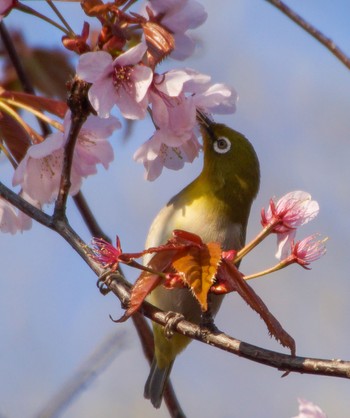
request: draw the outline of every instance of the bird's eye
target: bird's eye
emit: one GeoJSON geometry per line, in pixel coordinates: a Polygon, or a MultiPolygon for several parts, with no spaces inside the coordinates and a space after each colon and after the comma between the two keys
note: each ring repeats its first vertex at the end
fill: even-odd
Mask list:
{"type": "Polygon", "coordinates": [[[231,143],[227,138],[222,136],[217,138],[213,145],[214,149],[217,153],[223,154],[228,152],[231,148],[231,143]]]}

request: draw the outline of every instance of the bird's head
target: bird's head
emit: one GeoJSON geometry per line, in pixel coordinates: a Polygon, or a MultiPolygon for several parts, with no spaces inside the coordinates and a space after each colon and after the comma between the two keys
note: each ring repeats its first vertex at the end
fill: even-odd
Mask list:
{"type": "Polygon", "coordinates": [[[210,186],[213,190],[217,190],[223,200],[237,198],[242,201],[251,202],[255,197],[259,189],[260,177],[259,160],[253,147],[249,141],[240,133],[223,124],[214,123],[205,114],[198,112],[198,119],[203,138],[204,162],[202,174],[202,179],[210,184],[210,186]]]}

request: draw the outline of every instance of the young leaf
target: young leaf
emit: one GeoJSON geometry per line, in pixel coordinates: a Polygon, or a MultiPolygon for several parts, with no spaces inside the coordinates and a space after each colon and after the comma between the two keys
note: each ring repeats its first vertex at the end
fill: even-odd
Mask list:
{"type": "Polygon", "coordinates": [[[200,247],[195,246],[181,251],[176,254],[173,260],[173,266],[178,272],[183,274],[183,280],[190,288],[200,304],[203,311],[206,311],[208,307],[207,302],[207,296],[210,289],[214,282],[214,280],[221,257],[221,248],[219,244],[215,243],[210,243],[206,245],[204,244],[200,247]]]}
{"type": "Polygon", "coordinates": [[[130,300],[129,305],[123,316],[116,322],[123,322],[125,321],[138,310],[149,293],[156,287],[157,287],[161,280],[161,276],[144,271],[143,271],[137,280],[132,288],[130,300]]]}
{"type": "Polygon", "coordinates": [[[66,103],[62,101],[47,98],[21,92],[9,91],[2,90],[0,96],[5,98],[12,99],[32,107],[38,110],[46,111],[59,117],[63,119],[68,108],[66,103]]]}
{"type": "MultiPolygon", "coordinates": [[[[294,339],[286,332],[276,318],[272,315],[263,301],[248,284],[244,279],[242,273],[230,262],[223,259],[218,271],[218,277],[228,275],[235,285],[236,290],[251,308],[257,312],[266,324],[270,334],[275,337],[275,338],[281,345],[290,349],[292,355],[295,355],[296,348],[294,339]]],[[[227,277],[222,280],[226,281],[227,277]]]]}
{"type": "Polygon", "coordinates": [[[6,145],[11,154],[17,162],[21,161],[26,153],[28,148],[30,145],[30,140],[27,134],[20,124],[18,123],[11,117],[5,113],[0,115],[0,133],[1,139],[6,145]]]}

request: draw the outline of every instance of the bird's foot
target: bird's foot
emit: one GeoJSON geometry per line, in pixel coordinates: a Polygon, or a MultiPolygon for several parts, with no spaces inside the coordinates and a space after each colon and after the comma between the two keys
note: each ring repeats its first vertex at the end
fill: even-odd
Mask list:
{"type": "Polygon", "coordinates": [[[102,295],[106,295],[111,291],[110,289],[110,285],[112,281],[115,277],[115,274],[110,272],[111,271],[107,271],[100,276],[99,277],[96,284],[99,289],[99,290],[102,295]]]}
{"type": "Polygon", "coordinates": [[[201,327],[204,328],[210,332],[214,333],[218,333],[220,331],[219,330],[216,325],[215,325],[213,316],[210,309],[206,310],[208,311],[202,312],[200,324],[201,327]]]}
{"type": "Polygon", "coordinates": [[[169,339],[174,335],[174,329],[179,322],[184,319],[185,319],[183,315],[177,312],[169,311],[166,315],[166,323],[164,327],[164,333],[166,338],[169,339]]]}
{"type": "Polygon", "coordinates": [[[109,281],[110,283],[110,276],[107,271],[100,276],[99,277],[96,284],[101,294],[105,295],[109,293],[110,291],[108,284],[109,281]]]}

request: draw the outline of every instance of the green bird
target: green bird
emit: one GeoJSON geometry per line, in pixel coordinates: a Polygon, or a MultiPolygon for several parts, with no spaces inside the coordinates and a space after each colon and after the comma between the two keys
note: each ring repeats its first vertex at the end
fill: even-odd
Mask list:
{"type": "MultiPolygon", "coordinates": [[[[219,242],[224,250],[234,249],[239,250],[244,246],[248,219],[252,203],[258,192],[260,181],[259,161],[253,146],[242,134],[222,124],[215,123],[202,113],[197,113],[203,140],[204,161],[202,171],[196,179],[170,200],[168,204],[161,210],[152,223],[146,242],[146,248],[157,246],[165,243],[170,237],[174,229],[181,229],[199,235],[204,242],[219,242]]],[[[144,395],[156,408],[160,407],[164,390],[175,358],[191,342],[189,338],[176,333],[169,340],[164,333],[164,327],[153,322],[155,354],[148,379],[145,385],[144,395]]],[[[157,286],[148,297],[148,301],[164,311],[172,311],[183,315],[186,320],[197,324],[201,323],[201,307],[189,289],[167,289],[162,286],[157,286]]],[[[209,294],[208,302],[213,316],[217,313],[224,296],[209,294]]]]}

